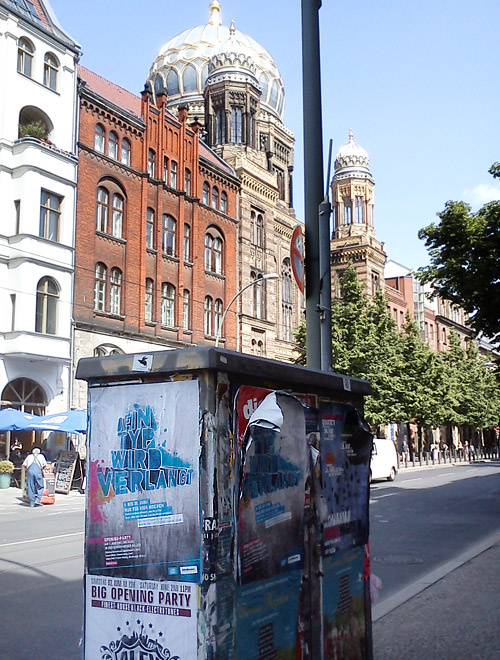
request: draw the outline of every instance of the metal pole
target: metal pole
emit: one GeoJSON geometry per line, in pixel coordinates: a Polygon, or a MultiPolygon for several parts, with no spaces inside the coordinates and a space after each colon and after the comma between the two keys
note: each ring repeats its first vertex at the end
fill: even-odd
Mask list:
{"type": "Polygon", "coordinates": [[[306,293],[306,337],[307,367],[321,369],[321,336],[319,307],[320,301],[319,224],[318,209],[323,199],[323,172],[322,127],[319,42],[319,21],[318,12],[321,5],[321,0],[302,0],[302,54],[303,76],[303,119],[304,153],[305,224],[305,271],[306,293]]]}

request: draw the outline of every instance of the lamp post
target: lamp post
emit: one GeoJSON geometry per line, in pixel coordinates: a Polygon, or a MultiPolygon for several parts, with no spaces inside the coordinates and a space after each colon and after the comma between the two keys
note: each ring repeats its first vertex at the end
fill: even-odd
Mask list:
{"type": "Polygon", "coordinates": [[[215,341],[215,347],[218,347],[219,343],[224,322],[227,314],[231,306],[240,295],[246,290],[252,286],[254,286],[265,280],[281,279],[277,273],[270,273],[257,278],[248,284],[238,291],[228,304],[225,309],[220,322],[219,326],[217,330],[215,341]]]}

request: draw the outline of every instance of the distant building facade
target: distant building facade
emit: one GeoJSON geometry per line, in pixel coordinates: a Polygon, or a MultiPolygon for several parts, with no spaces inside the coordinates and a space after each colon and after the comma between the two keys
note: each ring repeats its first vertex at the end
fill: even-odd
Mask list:
{"type": "MultiPolygon", "coordinates": [[[[67,411],[70,404],[71,378],[72,299],[73,291],[75,210],[77,171],[76,140],[76,69],[81,49],[60,27],[48,2],[41,0],[33,3],[22,0],[0,0],[0,19],[2,75],[0,79],[0,283],[0,303],[2,310],[0,322],[0,383],[1,405],[39,414],[67,411]]],[[[0,440],[0,454],[6,454],[5,435],[0,440]]]]}

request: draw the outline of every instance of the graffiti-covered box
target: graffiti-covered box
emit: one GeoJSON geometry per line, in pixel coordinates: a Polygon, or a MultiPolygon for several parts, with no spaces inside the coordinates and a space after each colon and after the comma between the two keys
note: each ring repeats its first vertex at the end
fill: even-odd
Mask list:
{"type": "Polygon", "coordinates": [[[79,360],[77,377],[88,381],[90,419],[88,443],[85,573],[84,660],[219,660],[367,659],[371,657],[369,574],[365,552],[368,536],[369,463],[372,437],[362,417],[364,396],[371,391],[367,382],[214,348],[199,348],[79,360]]]}

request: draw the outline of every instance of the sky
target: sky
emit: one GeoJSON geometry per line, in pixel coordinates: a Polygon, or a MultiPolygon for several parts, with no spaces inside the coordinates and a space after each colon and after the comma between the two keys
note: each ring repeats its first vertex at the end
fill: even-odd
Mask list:
{"type": "MultiPolygon", "coordinates": [[[[500,198],[500,187],[488,173],[489,166],[500,159],[500,44],[500,2],[496,0],[375,0],[351,0],[347,3],[324,0],[319,12],[321,53],[323,127],[325,179],[329,141],[333,139],[333,155],[348,141],[349,129],[353,130],[354,140],[368,151],[375,184],[375,227],[378,240],[384,242],[387,257],[413,269],[428,264],[429,258],[423,241],[418,239],[418,230],[438,220],[436,216],[449,200],[464,200],[476,211],[483,203],[500,198]]],[[[150,67],[163,44],[186,29],[209,22],[209,0],[49,0],[62,27],[82,46],[82,65],[136,94],[142,91],[150,67]]],[[[286,96],[284,122],[295,134],[294,204],[298,220],[304,220],[301,12],[301,0],[221,0],[223,24],[235,21],[235,28],[253,37],[272,54],[284,81],[286,96]]]]}

